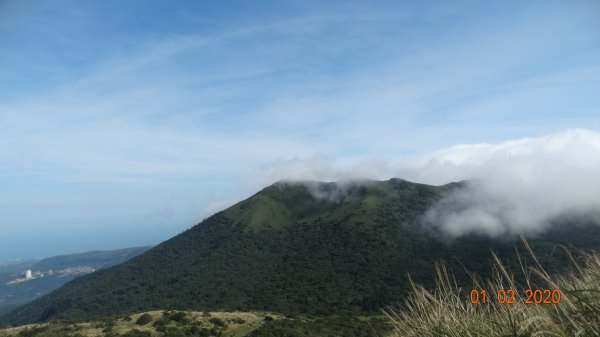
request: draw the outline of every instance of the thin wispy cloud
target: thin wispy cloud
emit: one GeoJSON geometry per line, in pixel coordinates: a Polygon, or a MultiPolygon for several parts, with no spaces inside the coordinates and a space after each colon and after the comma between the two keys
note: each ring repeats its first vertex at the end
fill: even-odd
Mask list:
{"type": "Polygon", "coordinates": [[[155,209],[169,208],[173,218],[154,216],[156,226],[168,228],[152,241],[168,237],[214,211],[216,206],[229,204],[282,177],[282,170],[297,177],[387,177],[430,152],[457,144],[492,143],[552,133],[570,128],[600,129],[600,105],[594,94],[600,91],[600,36],[592,0],[569,5],[541,3],[479,4],[463,1],[440,4],[365,2],[337,4],[278,2],[241,6],[189,3],[151,5],[145,2],[122,4],[118,12],[111,4],[64,2],[11,5],[0,25],[0,93],[0,201],[1,214],[17,207],[8,200],[42,195],[27,210],[0,221],[0,228],[14,228],[14,223],[37,225],[40,220],[30,214],[45,212],[53,200],[94,200],[93,196],[114,201],[84,212],[66,202],[47,212],[53,223],[77,227],[81,220],[67,220],[66,213],[80,219],[103,213],[124,228],[142,228],[155,209]],[[303,161],[314,162],[321,172],[308,174],[303,161]],[[140,195],[159,195],[149,203],[140,195]]]}

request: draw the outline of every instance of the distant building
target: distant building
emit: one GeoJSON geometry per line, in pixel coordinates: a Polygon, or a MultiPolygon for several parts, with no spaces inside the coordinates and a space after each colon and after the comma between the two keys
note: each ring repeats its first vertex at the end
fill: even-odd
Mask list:
{"type": "Polygon", "coordinates": [[[30,270],[26,270],[25,277],[27,279],[31,279],[32,277],[32,271],[30,270]]]}

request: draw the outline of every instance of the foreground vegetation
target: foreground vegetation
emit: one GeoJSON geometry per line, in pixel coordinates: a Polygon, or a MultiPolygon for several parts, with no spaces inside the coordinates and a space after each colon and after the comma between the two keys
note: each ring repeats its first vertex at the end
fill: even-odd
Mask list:
{"type": "Polygon", "coordinates": [[[153,336],[176,337],[199,336],[207,337],[212,336],[243,336],[261,326],[264,317],[257,313],[237,313],[166,311],[154,311],[116,318],[107,318],[95,321],[78,322],[58,321],[42,324],[36,324],[0,330],[0,337],[88,337],[149,337],[153,336]]]}
{"type": "Polygon", "coordinates": [[[394,325],[394,332],[391,336],[408,337],[415,336],[474,337],[579,336],[583,337],[600,336],[600,253],[588,253],[571,260],[572,270],[560,276],[554,276],[539,265],[534,257],[534,268],[524,268],[520,271],[525,274],[525,283],[516,282],[513,274],[495,255],[495,274],[493,280],[483,283],[474,279],[473,289],[477,289],[480,295],[482,289],[486,289],[488,296],[486,304],[481,303],[481,295],[477,304],[473,304],[469,298],[471,289],[464,289],[458,286],[446,268],[442,265],[438,266],[437,289],[432,291],[413,283],[413,291],[401,309],[391,309],[386,312],[394,325]],[[527,304],[527,289],[558,289],[561,293],[560,303],[547,304],[527,304]],[[515,289],[514,303],[499,303],[505,300],[503,296],[498,301],[497,294],[508,289],[515,289]]]}
{"type": "Polygon", "coordinates": [[[152,311],[123,317],[93,321],[77,322],[56,321],[0,330],[0,337],[351,337],[364,337],[387,336],[391,331],[391,325],[386,317],[339,317],[335,316],[314,318],[303,316],[285,316],[268,313],[224,312],[152,311]]]}

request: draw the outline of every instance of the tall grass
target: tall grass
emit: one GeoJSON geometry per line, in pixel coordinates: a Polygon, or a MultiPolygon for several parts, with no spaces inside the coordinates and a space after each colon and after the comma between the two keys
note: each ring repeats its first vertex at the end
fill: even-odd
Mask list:
{"type": "Polygon", "coordinates": [[[487,303],[472,304],[469,298],[470,290],[459,287],[450,273],[442,264],[437,266],[436,290],[429,290],[412,282],[412,293],[401,308],[390,308],[384,312],[391,320],[394,327],[392,336],[444,337],[518,337],[541,336],[600,336],[600,253],[581,253],[576,260],[567,250],[571,263],[570,271],[559,275],[552,275],[543,269],[525,241],[525,245],[533,259],[532,266],[527,266],[521,261],[521,269],[525,276],[523,281],[517,283],[513,274],[494,254],[494,272],[491,280],[483,282],[473,275],[473,289],[486,289],[488,296],[487,303]],[[525,304],[525,289],[560,289],[562,298],[558,304],[525,304]],[[513,304],[500,304],[497,300],[497,292],[501,289],[514,289],[518,293],[513,304]],[[537,280],[534,286],[531,279],[537,280]]]}

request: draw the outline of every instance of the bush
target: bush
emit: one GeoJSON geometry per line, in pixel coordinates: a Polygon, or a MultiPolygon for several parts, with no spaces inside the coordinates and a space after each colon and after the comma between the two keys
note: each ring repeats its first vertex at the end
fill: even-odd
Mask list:
{"type": "Polygon", "coordinates": [[[239,317],[235,317],[237,318],[232,319],[232,322],[236,324],[243,324],[247,322],[243,319],[239,317]]]}
{"type": "Polygon", "coordinates": [[[152,335],[150,332],[146,331],[142,331],[135,329],[134,329],[120,336],[121,337],[152,337],[152,335]]]}
{"type": "Polygon", "coordinates": [[[145,313],[139,317],[136,321],[135,324],[140,325],[140,326],[145,325],[153,321],[153,319],[151,315],[147,313],[145,313]]]}
{"type": "Polygon", "coordinates": [[[227,326],[227,323],[223,320],[219,318],[215,317],[214,317],[210,319],[209,322],[218,327],[220,327],[222,328],[227,326]]]}
{"type": "Polygon", "coordinates": [[[187,313],[182,311],[178,311],[176,312],[171,312],[169,317],[170,319],[171,320],[178,323],[187,323],[188,321],[187,317],[187,313]]]}

